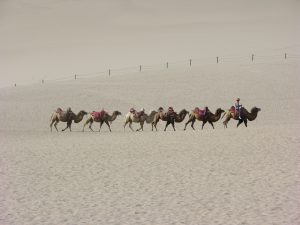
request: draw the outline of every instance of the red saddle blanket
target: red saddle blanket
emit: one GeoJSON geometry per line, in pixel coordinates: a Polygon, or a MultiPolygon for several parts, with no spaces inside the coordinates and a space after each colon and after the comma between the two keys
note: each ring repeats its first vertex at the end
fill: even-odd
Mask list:
{"type": "Polygon", "coordinates": [[[239,113],[237,109],[236,111],[236,108],[234,106],[231,106],[230,110],[229,108],[229,112],[233,115],[234,118],[238,118],[239,117],[239,113]]]}
{"type": "Polygon", "coordinates": [[[206,112],[206,110],[205,109],[201,109],[197,107],[194,109],[194,111],[197,115],[201,117],[205,116],[206,112]]]}
{"type": "Polygon", "coordinates": [[[103,120],[103,118],[107,113],[107,112],[103,110],[99,112],[95,111],[94,111],[91,113],[95,121],[100,121],[102,118],[103,120]]]}

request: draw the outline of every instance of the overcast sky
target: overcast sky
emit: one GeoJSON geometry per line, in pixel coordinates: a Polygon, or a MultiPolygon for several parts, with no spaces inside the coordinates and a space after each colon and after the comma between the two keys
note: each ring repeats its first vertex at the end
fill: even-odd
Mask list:
{"type": "Polygon", "coordinates": [[[299,36],[300,21],[300,1],[296,0],[225,0],[214,1],[194,0],[185,1],[173,0],[112,0],[108,1],[94,0],[0,0],[0,87],[9,86],[15,83],[30,83],[43,79],[50,79],[78,73],[86,73],[120,67],[180,60],[219,54],[247,54],[253,52],[265,52],[281,49],[285,51],[298,51],[300,45],[299,36]]]}

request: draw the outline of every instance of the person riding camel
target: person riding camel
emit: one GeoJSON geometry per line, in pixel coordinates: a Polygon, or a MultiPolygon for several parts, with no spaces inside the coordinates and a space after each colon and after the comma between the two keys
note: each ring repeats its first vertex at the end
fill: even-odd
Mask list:
{"type": "Polygon", "coordinates": [[[241,111],[242,105],[240,103],[240,98],[237,98],[236,101],[235,105],[235,109],[238,113],[239,117],[240,120],[241,118],[241,111]]]}
{"type": "Polygon", "coordinates": [[[167,113],[169,115],[173,114],[174,112],[174,111],[173,107],[169,107],[167,113]]]}

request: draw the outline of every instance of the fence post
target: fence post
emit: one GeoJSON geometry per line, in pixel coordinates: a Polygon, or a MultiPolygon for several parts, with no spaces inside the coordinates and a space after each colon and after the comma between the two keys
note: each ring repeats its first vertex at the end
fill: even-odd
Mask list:
{"type": "Polygon", "coordinates": [[[42,84],[44,84],[44,79],[42,79],[42,84]]]}
{"type": "Polygon", "coordinates": [[[192,64],[192,59],[190,59],[190,68],[192,64]]]}
{"type": "Polygon", "coordinates": [[[77,79],[77,75],[75,73],[74,77],[75,81],[77,79]]]}
{"type": "Polygon", "coordinates": [[[14,87],[16,87],[16,83],[15,82],[14,87]]]}
{"type": "Polygon", "coordinates": [[[141,64],[140,67],[140,73],[142,69],[142,68],[141,64]]]}
{"type": "Polygon", "coordinates": [[[217,55],[216,59],[217,57],[217,65],[219,61],[219,57],[217,55]]]}
{"type": "Polygon", "coordinates": [[[252,63],[254,59],[254,54],[252,54],[252,63]]]}
{"type": "Polygon", "coordinates": [[[109,68],[109,77],[111,74],[111,70],[109,68]]]}
{"type": "Polygon", "coordinates": [[[285,59],[287,59],[287,53],[285,53],[285,59]]]}
{"type": "Polygon", "coordinates": [[[168,61],[166,64],[166,68],[168,68],[168,61]]]}

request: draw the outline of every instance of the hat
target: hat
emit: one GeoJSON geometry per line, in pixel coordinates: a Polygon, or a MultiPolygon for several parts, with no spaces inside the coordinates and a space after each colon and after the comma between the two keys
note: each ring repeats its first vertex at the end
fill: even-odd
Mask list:
{"type": "Polygon", "coordinates": [[[237,98],[236,101],[240,101],[240,98],[237,98]]]}

